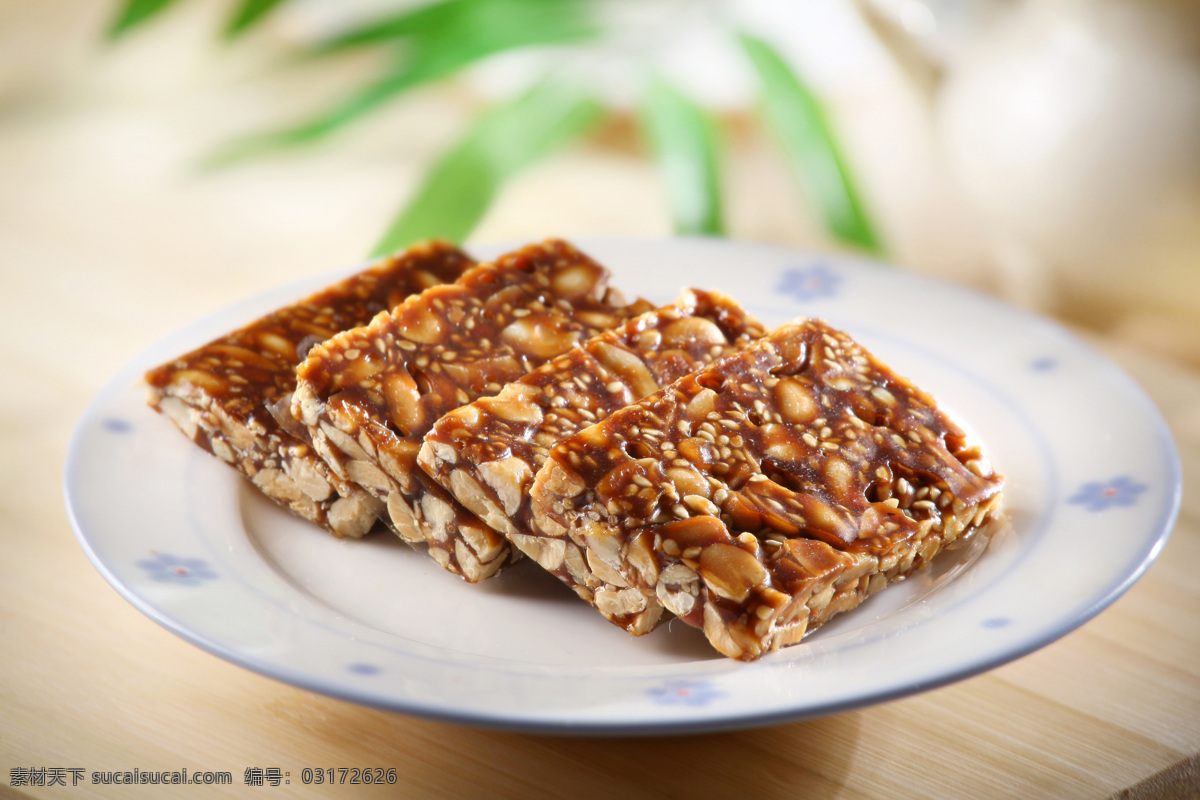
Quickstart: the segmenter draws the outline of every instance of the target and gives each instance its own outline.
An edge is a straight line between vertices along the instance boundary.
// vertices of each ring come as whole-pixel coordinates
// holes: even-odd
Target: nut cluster
[[[313,450],[306,430],[291,417],[287,408],[296,385],[296,365],[309,349],[339,332],[366,324],[377,314],[426,289],[456,280],[475,263],[467,254],[446,242],[429,242],[385,260],[322,291],[275,312],[147,372],[148,403],[165,414],[191,439],[244,474],[271,498],[300,516],[326,526],[337,536],[360,537],[372,528],[383,506],[360,487],[333,474]]]
[[[554,446],[532,489],[535,527],[548,539],[568,539],[585,547],[588,565],[611,586],[631,588],[704,631],[722,653],[752,659],[803,634],[803,630],[915,569],[969,527],[977,527],[993,512],[1000,485],[976,450],[967,448],[963,432],[934,407],[933,401],[880,363],[844,334],[815,319],[781,327],[765,338]]]
[[[628,304],[608,285],[609,271],[563,241],[547,241],[474,268],[455,283],[435,287],[372,319],[371,324],[339,334],[313,348],[297,370],[298,384],[292,399],[291,413],[306,426],[318,453],[337,476],[355,482],[384,503],[396,532],[409,543],[424,543],[442,566],[474,582],[490,576],[513,557],[507,540],[460,504],[416,465],[423,437],[440,417],[481,397],[491,395],[562,352],[651,308],[644,300]]]
[[[688,290],[675,303],[645,314],[584,343],[511,384],[494,397],[483,398],[444,416],[426,436],[419,458],[420,466],[476,515],[591,602],[599,590],[602,603],[614,596],[585,564],[583,552],[571,542],[543,539],[534,532],[528,495],[535,476],[555,443],[589,427],[608,415],[764,335],[765,331],[733,300],[719,293]],[[627,627],[640,629],[652,624],[650,619],[629,619]],[[637,592],[620,594],[625,601],[637,603]],[[644,604],[623,616],[642,614]]]
[[[194,441],[239,470],[273,500],[341,536],[361,537],[381,518],[405,541],[425,547],[441,566],[475,583],[524,554],[558,577],[611,621],[635,635],[648,632],[667,614],[699,628],[721,654],[749,661],[801,639],[808,631],[924,565],[944,547],[971,535],[999,512],[1002,483],[980,451],[933,401],[841,332],[818,320],[802,319],[768,333],[733,300],[719,293],[688,289],[675,303],[655,310],[642,299],[629,304],[608,284],[609,272],[565,242],[550,239],[477,266],[456,247],[438,242],[423,244],[150,371],[148,400]]]

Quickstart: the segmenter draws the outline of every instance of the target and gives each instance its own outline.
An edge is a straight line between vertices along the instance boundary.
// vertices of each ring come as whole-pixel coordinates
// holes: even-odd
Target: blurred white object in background
[[[932,114],[952,172],[993,233],[998,262],[1017,298],[1094,324],[1120,314],[1129,304],[1183,319],[1200,318],[1200,3],[1195,0],[1027,0],[1017,3],[947,3],[934,0],[874,0],[872,7],[891,21],[891,40],[902,37],[925,57],[941,78],[934,87]]]

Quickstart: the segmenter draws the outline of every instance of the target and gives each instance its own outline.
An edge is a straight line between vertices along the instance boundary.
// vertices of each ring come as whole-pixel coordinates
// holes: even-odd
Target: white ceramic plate
[[[830,713],[914,693],[993,668],[1063,636],[1105,608],[1138,578],[1161,549],[1179,507],[1180,475],[1176,452],[1160,415],[1137,386],[1116,367],[1056,326],[975,294],[871,263],[730,241],[677,239],[584,241],[580,246],[614,271],[616,285],[666,303],[685,285],[726,290],[771,326],[801,315],[819,316],[844,329],[939,400],[983,440],[998,470],[1006,474],[1008,519],[984,542],[944,554],[925,572],[891,588],[812,634],[802,643],[747,665],[716,656],[698,631],[675,621],[635,640],[616,628],[529,562],[478,586],[461,583],[391,535],[341,542],[265,501],[240,475],[185,440],[169,422],[146,407],[137,381],[144,370],[322,287],[337,275],[304,281],[243,302],[181,331],[144,353],[111,381],[85,412],[70,447],[65,472],[66,502],[80,542],[104,577],[136,607],[180,636],[230,661],[300,687],[385,709],[481,725],[547,732],[652,733],[733,728]]]

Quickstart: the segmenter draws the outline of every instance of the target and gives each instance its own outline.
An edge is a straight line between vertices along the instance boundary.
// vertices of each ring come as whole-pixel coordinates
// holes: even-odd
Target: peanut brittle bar
[[[583,552],[563,538],[551,539],[535,535],[528,496],[534,477],[554,444],[639,399],[766,334],[763,328],[730,298],[720,293],[688,290],[675,303],[637,317],[620,328],[607,331],[504,387],[498,395],[477,400],[442,417],[425,437],[418,459],[422,468],[472,512],[588,600],[605,605],[612,588],[595,579],[583,563]],[[657,621],[661,607],[657,605],[641,611],[636,625],[649,629]]]
[[[383,509],[380,503],[366,492],[334,476],[312,450],[304,427],[291,423],[290,415],[277,413],[281,404],[286,406],[296,385],[295,369],[309,347],[339,332],[360,325],[409,296],[439,284],[454,281],[474,263],[468,255],[445,242],[429,242],[384,260],[355,275],[147,372],[148,404],[168,416],[191,440],[240,471],[270,498],[299,515],[329,528],[338,537],[360,537],[369,531]]]
[[[642,595],[702,630],[712,645],[727,656],[748,660],[800,640],[804,633],[927,563],[943,546],[973,533],[999,512],[1002,484],[978,449],[928,396],[885,366],[845,334],[815,319],[795,322],[556,445],[535,480],[531,495],[545,535],[570,538],[609,583],[628,586],[630,606]],[[616,623],[624,619],[600,609]]]
[[[396,532],[410,544],[428,544],[430,555],[448,570],[474,582],[490,576],[511,559],[514,552],[507,541],[463,507],[416,465],[416,457],[424,436],[440,416],[481,397],[498,393],[503,386],[583,341],[651,309],[646,300],[627,304],[608,285],[608,271],[565,242],[550,240],[501,257],[494,263],[475,267],[454,284],[435,287],[378,316],[368,325],[339,335],[314,348],[299,369],[291,413],[307,427],[317,451],[338,477],[357,483],[385,503]]]

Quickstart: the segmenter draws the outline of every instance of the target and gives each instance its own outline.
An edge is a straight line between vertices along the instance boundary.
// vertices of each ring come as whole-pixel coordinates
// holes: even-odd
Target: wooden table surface
[[[1111,335],[1081,331],[1141,383],[1165,416],[1180,449],[1185,481],[1182,514],[1160,558],[1124,597],[1078,630],[1039,651],[982,675],[916,696],[823,718],[730,733],[652,738],[562,738],[482,730],[373,710],[290,687],[223,661],[181,640],[138,612],[106,584],[75,541],[62,500],[62,471],[68,438],[88,401],[113,373],[142,350],[184,324],[255,292],[359,260],[422,163],[461,119],[468,104],[459,91],[426,92],[407,107],[315,153],[278,158],[225,173],[198,174],[189,168],[196,154],[234,128],[263,118],[254,92],[194,78],[202,69],[162,78],[142,70],[165,46],[148,38],[127,52],[65,56],[54,84],[0,118],[0,338],[8,354],[0,402],[0,770],[0,796],[196,797],[220,793],[203,787],[92,787],[85,777],[95,770],[229,770],[239,796],[347,796],[350,788],[241,786],[245,768],[394,767],[395,787],[355,787],[370,796],[586,797],[1075,798],[1200,796],[1200,403],[1200,368]],[[520,178],[480,230],[480,240],[523,240],[552,235],[664,235],[669,227],[649,170],[616,132],[611,142],[568,153]],[[733,235],[810,247],[828,247],[800,210],[779,211],[796,200],[751,136],[735,144]],[[961,242],[938,240],[931,227],[921,235],[896,233],[894,254],[907,268],[931,271],[965,251]],[[11,787],[15,769],[83,768],[84,783],[64,787]],[[69,40],[95,34],[97,11],[58,32]],[[562,199],[563,188],[581,181],[596,193]],[[271,99],[270,114],[284,114],[290,101]]]

